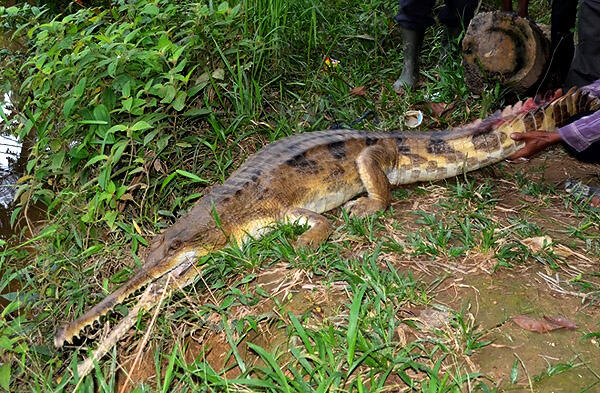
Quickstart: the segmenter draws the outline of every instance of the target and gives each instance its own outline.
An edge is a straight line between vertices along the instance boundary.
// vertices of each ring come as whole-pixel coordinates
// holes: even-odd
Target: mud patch
[[[490,340],[494,342],[476,352],[472,357],[473,362],[481,372],[493,378],[498,386],[505,388],[513,387],[530,388],[529,379],[535,391],[574,392],[598,381],[593,370],[600,370],[600,349],[596,340],[582,338],[585,334],[598,330],[597,322],[600,315],[597,308],[584,304],[576,297],[557,294],[551,291],[537,275],[536,269],[518,269],[518,271],[498,273],[491,276],[464,277],[459,288],[450,298],[441,293],[437,298],[438,302],[448,298],[450,306],[457,310],[466,309],[472,312],[481,330],[486,332],[481,340]],[[566,317],[577,324],[578,329],[574,331],[560,330],[542,334],[526,331],[517,326],[510,318],[519,314],[525,314],[537,318],[547,315]],[[516,361],[519,374],[516,383],[512,385],[510,374]],[[555,372],[563,368],[565,372]]]

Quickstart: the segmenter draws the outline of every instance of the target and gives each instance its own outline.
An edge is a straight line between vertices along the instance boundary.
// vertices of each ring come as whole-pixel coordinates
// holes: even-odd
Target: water
[[[14,199],[16,191],[15,185],[20,176],[24,173],[26,160],[25,154],[23,151],[23,144],[15,137],[11,135],[0,135],[0,239],[5,239],[11,236],[14,232],[10,224],[10,218],[14,208]],[[10,95],[5,94],[0,106],[1,111],[8,117],[12,114],[13,110]],[[4,122],[1,117],[0,122]]]

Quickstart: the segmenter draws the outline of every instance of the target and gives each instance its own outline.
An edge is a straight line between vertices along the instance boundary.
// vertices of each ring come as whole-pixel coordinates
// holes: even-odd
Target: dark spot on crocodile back
[[[333,182],[339,179],[345,172],[345,170],[343,166],[336,164],[335,163],[330,169],[326,179],[330,182]]]
[[[378,140],[377,138],[367,137],[365,139],[365,143],[368,147],[369,146],[376,144]]]
[[[527,129],[530,130],[536,130],[538,129],[538,125],[535,117],[533,113],[532,112],[528,112],[524,119],[525,125],[531,127]]]
[[[544,117],[544,112],[541,110],[537,110],[533,112],[533,116],[536,122],[537,127],[540,128],[543,123]],[[564,107],[567,112],[567,117],[568,115],[567,106],[565,105]]]
[[[561,113],[562,118],[566,120],[565,121],[570,118],[571,115],[569,114],[568,107],[566,103],[566,101],[562,101],[559,105]]]
[[[411,166],[419,166],[428,161],[423,157],[418,154],[408,153],[405,155],[410,159],[411,163]]]
[[[315,174],[319,172],[320,168],[317,162],[311,159],[308,159],[305,152],[298,154],[293,157],[284,163],[293,168],[299,172],[311,174]]]
[[[430,154],[439,154],[443,155],[446,154],[455,153],[455,151],[445,140],[437,138],[431,138],[428,145],[427,149]]]
[[[411,152],[411,150],[409,146],[406,142],[407,142],[406,138],[402,137],[396,137],[395,139],[399,155],[400,154],[407,154]]]
[[[523,121],[524,127],[526,132],[533,131],[537,130],[536,129],[535,124],[535,119],[529,113],[524,116]]]
[[[472,141],[475,149],[480,151],[491,152],[500,149],[500,142],[498,137],[494,133],[490,132],[485,132],[480,134],[473,136]]]
[[[504,144],[507,140],[508,136],[503,132],[501,132],[500,134],[499,132],[500,142],[502,144]]]
[[[337,142],[328,143],[327,148],[331,155],[336,159],[341,159],[345,158],[347,153],[346,150],[345,143],[344,141],[341,141]]]

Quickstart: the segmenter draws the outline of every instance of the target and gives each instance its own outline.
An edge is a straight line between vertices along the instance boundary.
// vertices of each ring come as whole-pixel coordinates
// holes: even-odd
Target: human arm
[[[597,111],[589,116],[585,116],[559,129],[558,132],[562,140],[579,152],[580,152],[586,149],[593,143],[600,140],[600,111]]]

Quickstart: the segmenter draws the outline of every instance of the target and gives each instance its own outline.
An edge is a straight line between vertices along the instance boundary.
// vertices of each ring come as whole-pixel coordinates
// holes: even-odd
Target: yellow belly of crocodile
[[[537,130],[552,130],[564,124],[571,116],[597,110],[600,105],[598,98],[580,90],[573,90],[564,95],[525,101],[463,127],[448,131],[422,132],[374,132],[354,130],[327,130],[292,136],[268,145],[252,156],[223,184],[215,187],[172,226],[154,239],[146,262],[131,279],[75,321],[59,329],[54,344],[59,347],[68,342],[134,292],[147,287],[132,311],[112,329],[110,333],[99,345],[93,355],[79,366],[79,376],[87,374],[97,360],[134,325],[138,312],[155,307],[160,299],[194,281],[201,269],[194,264],[200,256],[223,249],[230,241],[242,241],[250,235],[258,236],[275,223],[288,220],[308,223],[309,229],[298,238],[298,246],[315,246],[327,239],[332,230],[329,221],[320,214],[350,201],[346,206],[352,214],[363,216],[387,208],[391,199],[390,186],[422,181],[439,180],[477,169],[504,159],[519,149],[509,134]],[[351,198],[367,193],[358,199]]]

